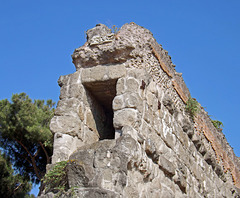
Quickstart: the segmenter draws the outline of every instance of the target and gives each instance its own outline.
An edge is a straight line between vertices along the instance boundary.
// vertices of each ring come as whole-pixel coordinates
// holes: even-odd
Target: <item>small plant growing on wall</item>
[[[196,100],[196,99],[190,97],[187,102],[186,105],[185,110],[186,108],[186,110],[189,114],[192,119],[194,119],[195,115],[198,113],[199,109],[199,104]]]
[[[224,127],[222,122],[217,120],[211,120],[211,121],[216,129],[221,130],[222,130],[222,127]]]
[[[112,33],[117,34],[117,32],[118,32],[120,28],[119,28],[115,25],[113,25],[111,29]]]
[[[43,183],[45,186],[46,193],[47,192],[52,190],[56,192],[67,190],[66,189],[67,187],[66,172],[65,170],[67,165],[67,161],[63,161],[56,163],[56,164],[47,174],[46,173],[43,179]]]

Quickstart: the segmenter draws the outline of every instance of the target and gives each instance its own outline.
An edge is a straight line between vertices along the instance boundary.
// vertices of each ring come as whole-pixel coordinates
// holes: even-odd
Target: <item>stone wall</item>
[[[61,89],[60,99],[53,119],[50,126],[54,136],[54,153],[52,159],[52,165],[63,160],[68,160],[66,181],[68,191],[59,196],[68,198],[68,193],[74,189],[76,197],[197,197],[239,197],[240,180],[239,160],[235,155],[221,132],[213,126],[209,117],[203,107],[193,120],[185,110],[185,106],[190,94],[182,78],[181,73],[177,73],[169,55],[155,40],[149,31],[133,23],[123,25],[117,34],[113,34],[105,25],[100,24],[87,32],[87,42],[81,47],[75,50],[72,56],[77,72],[59,78],[59,85]],[[41,197],[54,197],[54,192],[43,191]]]

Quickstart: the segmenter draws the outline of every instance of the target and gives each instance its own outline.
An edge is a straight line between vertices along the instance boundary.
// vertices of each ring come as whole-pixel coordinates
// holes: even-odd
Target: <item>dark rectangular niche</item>
[[[113,115],[112,102],[114,98],[116,95],[116,85],[117,79],[113,79],[115,80],[102,81],[87,83],[83,84],[87,90],[88,94],[88,99],[90,104],[90,108],[92,112],[100,138],[99,139],[99,140],[108,139],[114,139],[115,137],[115,130],[113,126]]]

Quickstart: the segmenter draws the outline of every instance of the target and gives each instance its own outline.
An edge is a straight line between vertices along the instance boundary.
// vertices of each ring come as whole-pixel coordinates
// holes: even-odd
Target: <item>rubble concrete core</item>
[[[181,74],[176,71],[169,55],[156,41],[150,31],[133,23],[123,25],[117,33],[112,33],[107,26],[100,24],[87,31],[87,41],[82,47],[75,49],[72,58],[76,69],[75,73],[60,77],[58,82],[61,89],[60,98],[53,118],[50,127],[54,135],[54,148],[51,167],[61,161],[69,161],[66,167],[65,192],[59,192],[53,189],[43,190],[40,197],[54,197],[57,192],[60,197],[69,197],[73,190],[76,197],[158,197],[239,197],[240,179],[240,160],[235,155],[221,131],[215,128],[205,110],[201,107],[198,114],[193,120],[185,110],[185,106],[190,94]]]

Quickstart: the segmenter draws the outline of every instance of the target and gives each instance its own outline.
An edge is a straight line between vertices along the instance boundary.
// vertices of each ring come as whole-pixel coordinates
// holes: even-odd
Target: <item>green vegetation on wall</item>
[[[186,105],[185,110],[186,108],[186,110],[189,114],[192,119],[194,119],[194,118],[199,111],[199,104],[196,100],[196,99],[190,97],[187,102]]]
[[[222,127],[224,127],[222,122],[217,120],[211,120],[216,129],[222,129]]]
[[[66,170],[65,170],[67,165],[67,161],[63,161],[56,163],[56,165],[49,171],[45,175],[42,181],[45,186],[45,190],[48,192],[50,190],[57,190],[55,191],[62,190],[66,190],[67,186],[66,175]]]

